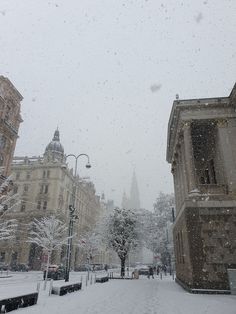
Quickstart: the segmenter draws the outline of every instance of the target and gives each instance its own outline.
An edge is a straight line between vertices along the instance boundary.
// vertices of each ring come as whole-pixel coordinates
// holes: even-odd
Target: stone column
[[[177,175],[178,193],[179,205],[181,209],[182,202],[183,204],[184,195],[183,178],[182,158],[181,153],[181,146],[182,145],[178,144],[176,146],[176,152],[177,168]]]
[[[184,154],[185,160],[186,174],[188,181],[188,192],[189,194],[196,193],[198,192],[196,180],[196,176],[194,159],[193,150],[192,140],[191,131],[191,123],[190,121],[186,121],[183,125],[184,145]]]
[[[182,167],[183,180],[184,196],[184,200],[188,194],[188,181],[186,173],[187,169],[186,171],[185,153],[184,144],[184,140],[183,136],[179,139],[181,140],[180,144],[181,146],[180,155],[181,153]]]
[[[176,161],[176,159],[175,159],[172,164],[172,168],[171,170],[173,177],[174,183],[175,199],[176,213],[176,217],[178,214],[180,209],[179,206],[179,194],[178,183],[179,185],[178,176],[178,167]]]
[[[234,150],[236,131],[236,124],[233,120],[228,122],[226,119],[222,119],[217,121],[217,125],[219,138],[219,142],[221,151],[222,159],[224,167],[224,176],[226,177],[229,193],[236,193],[236,160],[234,154]]]
[[[174,155],[176,165],[175,168],[175,181],[174,179],[175,190],[176,206],[179,210],[180,209],[180,205],[179,188],[180,183],[179,174],[179,168],[178,159],[178,155],[176,152]]]

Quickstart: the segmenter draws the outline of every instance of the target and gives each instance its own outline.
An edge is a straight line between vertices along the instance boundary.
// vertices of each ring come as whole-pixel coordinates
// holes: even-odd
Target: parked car
[[[28,265],[23,263],[18,263],[20,264],[15,264],[11,266],[11,270],[14,271],[28,272],[29,271],[29,267]]]
[[[93,271],[104,270],[104,265],[102,264],[91,264],[91,266],[90,264],[91,268]]]
[[[84,265],[80,265],[76,267],[75,267],[74,271],[85,271],[92,270],[92,266],[87,264],[82,264]]]
[[[138,271],[139,275],[148,275],[149,273],[149,267],[147,266],[140,266],[142,267],[138,268]]]
[[[9,268],[8,264],[6,264],[2,262],[0,262],[0,271],[7,271]]]
[[[65,279],[65,270],[64,266],[54,265],[49,265],[48,272],[48,276],[46,277],[54,280],[60,280]],[[45,267],[43,274],[43,278],[45,281],[46,275],[46,269]]]

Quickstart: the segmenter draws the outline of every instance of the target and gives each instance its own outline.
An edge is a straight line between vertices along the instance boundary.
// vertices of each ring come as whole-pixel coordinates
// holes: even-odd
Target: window
[[[0,167],[4,166],[3,165],[4,159],[2,155],[0,153]]]
[[[48,185],[45,185],[44,188],[44,194],[47,194],[48,192]]]
[[[0,262],[4,262],[5,261],[5,257],[6,253],[5,252],[1,252],[0,255]]]
[[[50,176],[50,170],[48,170],[47,173],[47,178],[51,177]]]
[[[26,207],[26,206],[25,202],[22,202],[20,211],[23,212],[25,211]]]
[[[205,184],[210,184],[210,179],[208,167],[207,170],[206,168],[204,172],[205,176]]]
[[[212,184],[217,184],[216,175],[215,170],[214,161],[212,158],[209,162],[209,169],[211,177]]]
[[[30,172],[27,172],[26,177],[27,180],[30,179]]]
[[[0,137],[0,149],[4,149],[6,144],[6,137],[5,136],[1,134]]]
[[[24,185],[24,192],[28,192],[29,186],[28,185]]]
[[[16,180],[19,180],[20,178],[20,173],[18,171],[16,174]]]
[[[6,108],[5,119],[8,120],[9,118],[11,109],[9,105],[8,104]]]
[[[44,201],[43,205],[43,209],[46,210],[47,208],[47,201]]]
[[[14,264],[17,262],[18,254],[17,252],[13,252],[11,258],[11,263]]]
[[[37,209],[41,209],[41,201],[38,201],[37,205]]]
[[[43,174],[42,177],[45,178],[46,176],[46,172],[47,171],[43,170]]]
[[[13,194],[17,194],[18,190],[18,186],[16,185],[14,185],[13,190]]]

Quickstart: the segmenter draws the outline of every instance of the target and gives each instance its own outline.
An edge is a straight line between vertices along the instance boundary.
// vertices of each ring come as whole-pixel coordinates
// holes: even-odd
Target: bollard
[[[92,285],[92,273],[90,276],[90,285]]]
[[[38,294],[40,290],[40,282],[37,282],[36,292],[37,290]]]
[[[96,282],[96,275],[95,273],[94,280],[94,285]]]
[[[88,277],[86,275],[86,287],[88,284]]]
[[[52,293],[53,279],[50,280],[49,293],[49,297]]]
[[[162,272],[160,272],[160,278],[162,281]]]
[[[174,270],[172,273],[172,278],[174,281]]]

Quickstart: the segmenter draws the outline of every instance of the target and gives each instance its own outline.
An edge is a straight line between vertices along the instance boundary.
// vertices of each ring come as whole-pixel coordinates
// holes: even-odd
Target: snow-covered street
[[[171,277],[164,277],[162,281],[158,278],[148,280],[145,276],[141,276],[139,280],[114,280],[101,284],[84,285],[82,291],[75,292],[61,297],[55,295],[49,296],[41,290],[40,295],[37,305],[31,307],[17,310],[19,314],[24,314],[28,313],[37,314],[42,313],[47,314],[66,314],[64,313],[75,314],[79,313],[86,314],[106,313],[119,314],[155,314],[236,314],[236,296],[228,295],[202,295],[190,294],[185,291],[172,280]],[[22,283],[22,287],[34,287],[30,282],[29,277],[35,282],[39,277],[39,273],[32,276],[25,274],[27,282]],[[14,280],[13,278],[7,282],[9,286],[12,281],[12,291],[16,291],[15,287],[17,278]],[[71,276],[73,280],[80,277],[79,273],[75,273]],[[4,290],[0,284],[0,292]],[[19,288],[20,283],[16,284]]]

